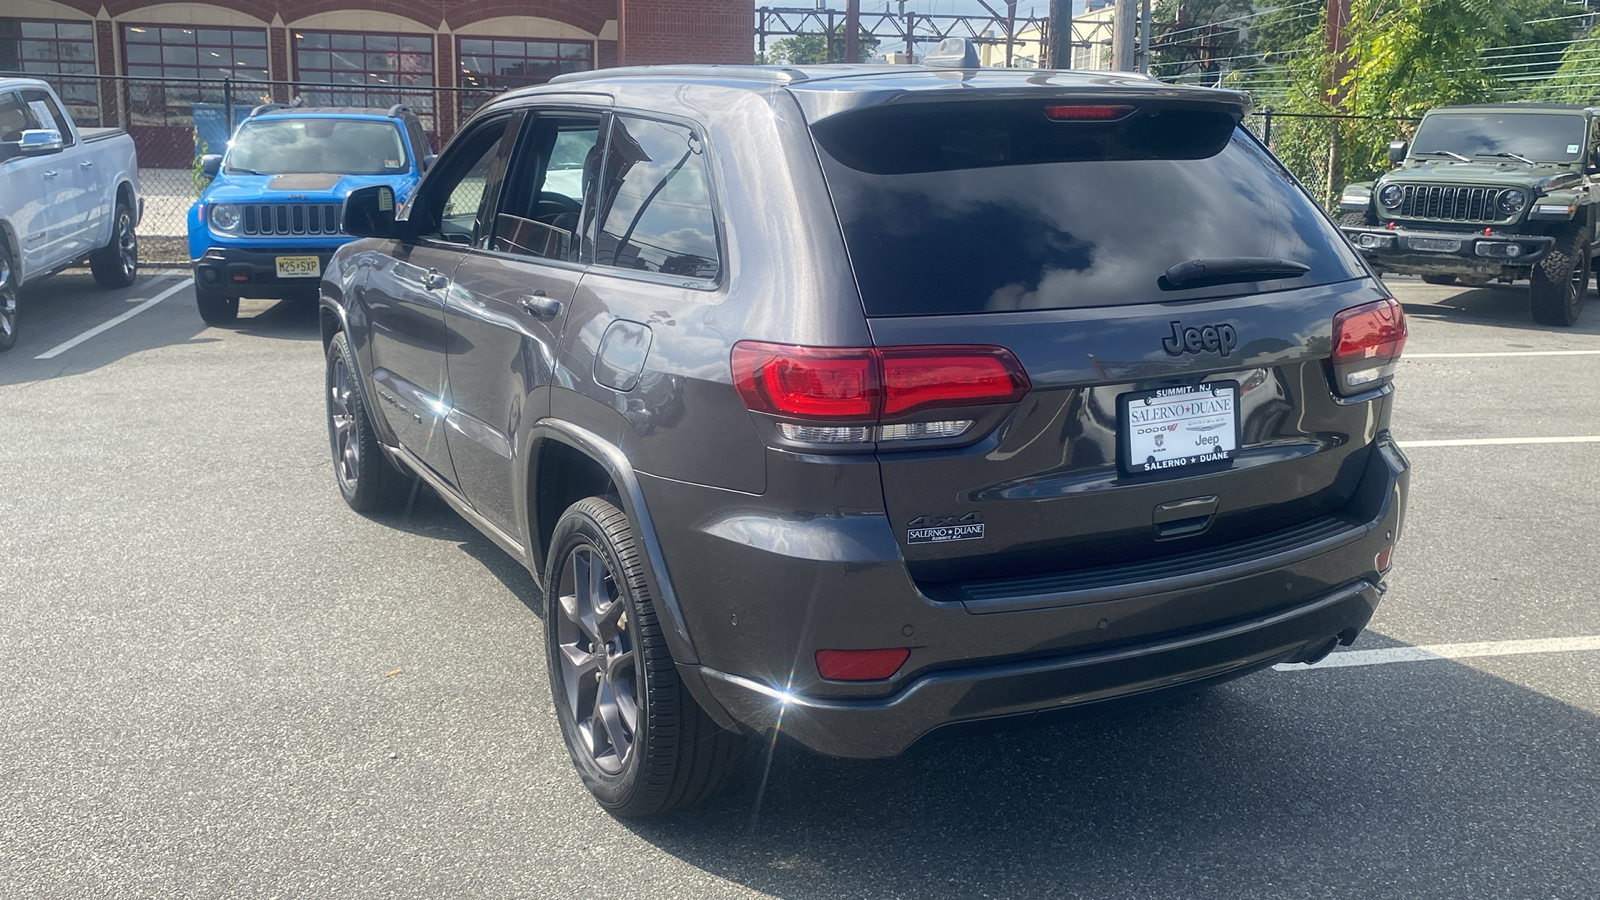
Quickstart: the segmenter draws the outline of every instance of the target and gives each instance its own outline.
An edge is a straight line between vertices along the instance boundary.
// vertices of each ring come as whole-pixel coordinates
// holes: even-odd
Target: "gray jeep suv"
[[[378,511],[425,484],[542,580],[553,707],[579,773],[602,804],[619,815],[651,815],[704,798],[722,782],[747,738],[777,729],[822,754],[891,757],[943,724],[1016,716],[1226,678],[1285,661],[1312,661],[1358,636],[1379,601],[1404,512],[1409,465],[1390,436],[1391,377],[1407,333],[1401,310],[1324,215],[1241,123],[1246,96],[1102,74],[947,67],[651,67],[589,73],[495,98],[460,131],[399,215],[389,187],[361,188],[345,201],[345,230],[365,238],[339,250],[321,281],[329,430],[339,490],[356,511]]]

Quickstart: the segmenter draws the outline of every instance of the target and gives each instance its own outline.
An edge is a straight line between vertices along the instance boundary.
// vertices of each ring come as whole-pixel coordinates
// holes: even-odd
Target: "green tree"
[[[845,50],[844,25],[840,23],[834,27],[833,53],[830,59],[828,53],[828,42],[826,33],[807,33],[775,41],[763,56],[763,63],[775,65],[807,65],[843,61]],[[875,57],[880,39],[863,29],[860,33],[859,44],[860,57],[863,62]]]
[[[1152,74],[1165,78],[1197,74],[1214,78],[1226,70],[1242,68],[1245,60],[1239,58],[1246,45],[1241,36],[1255,0],[1155,0],[1151,12],[1152,34],[1150,61]]]
[[[1555,102],[1593,104],[1600,95],[1600,25],[1567,47],[1554,74],[1534,92],[1535,98]]]

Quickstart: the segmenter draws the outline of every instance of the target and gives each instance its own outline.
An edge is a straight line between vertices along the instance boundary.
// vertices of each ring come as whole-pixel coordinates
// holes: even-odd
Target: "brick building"
[[[377,106],[406,103],[441,140],[496,90],[543,82],[560,73],[612,66],[686,62],[748,63],[752,60],[753,7],[749,0],[213,0],[205,3],[140,0],[5,0],[0,5],[0,71],[32,73],[55,83],[80,122],[128,127],[143,147],[188,146],[197,103],[247,105],[297,94],[311,104]]]

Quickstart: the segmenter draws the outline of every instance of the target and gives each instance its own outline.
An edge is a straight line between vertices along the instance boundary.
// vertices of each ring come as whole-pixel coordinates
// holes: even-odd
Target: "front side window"
[[[304,91],[306,104],[316,106],[386,108],[402,103],[418,115],[426,129],[433,130],[434,38],[423,35],[302,31],[293,32],[295,70],[300,81],[329,85],[325,88]]]
[[[717,232],[704,146],[692,130],[685,126],[620,115],[612,126],[598,218],[600,225],[595,251],[595,264],[702,280],[715,280],[720,270]]]
[[[0,71],[23,72],[42,78],[53,86],[76,123],[85,128],[100,125],[99,90],[93,77],[96,73],[93,27],[92,23],[0,18]]]
[[[571,114],[540,117],[534,121],[507,176],[507,185],[496,219],[490,247],[501,252],[547,259],[570,260],[573,256],[583,215],[585,197],[598,169],[599,117],[590,115]]]
[[[478,124],[471,132],[456,139],[430,172],[410,215],[412,233],[419,238],[433,239],[466,246],[475,246],[486,232],[485,224],[493,199],[492,188],[498,183],[497,168],[508,126],[518,117],[509,116]]]
[[[267,77],[267,46],[265,29],[196,28],[124,25],[122,30],[125,74],[131,77],[127,84],[130,121],[136,125],[169,125],[193,128],[195,102],[223,104],[224,78],[234,78],[233,104],[246,107],[261,100]]]
[[[62,139],[64,146],[72,147],[74,140],[70,126],[57,105],[47,92],[37,90],[23,90],[22,99],[28,106],[40,128],[58,132]]]
[[[267,175],[326,173],[357,175],[400,174],[409,167],[408,156],[400,131],[391,122],[323,117],[300,118],[259,118],[245,122],[234,137],[226,158],[226,171],[231,173]]]

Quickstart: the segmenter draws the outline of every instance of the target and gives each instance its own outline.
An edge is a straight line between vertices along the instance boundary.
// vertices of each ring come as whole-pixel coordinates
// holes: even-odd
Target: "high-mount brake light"
[[[1386,298],[1338,312],[1333,319],[1332,352],[1329,359],[1337,390],[1344,395],[1358,394],[1379,388],[1391,379],[1408,337],[1407,324],[1403,310],[1397,301]]]
[[[1044,107],[1047,117],[1054,121],[1115,121],[1130,115],[1134,110],[1132,106],[1104,105],[1055,104]]]
[[[1013,403],[1029,392],[1032,384],[1013,354],[1003,348],[983,345],[934,345],[876,348],[822,348],[744,341],[734,345],[731,362],[734,386],[749,409],[792,421],[777,423],[784,438],[805,443],[865,443],[873,441],[909,441],[959,437],[975,424],[969,418],[863,427],[860,422],[899,418],[922,410]]]

